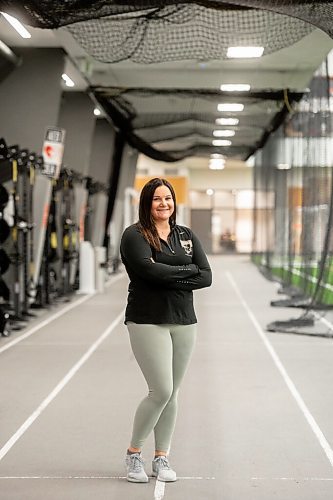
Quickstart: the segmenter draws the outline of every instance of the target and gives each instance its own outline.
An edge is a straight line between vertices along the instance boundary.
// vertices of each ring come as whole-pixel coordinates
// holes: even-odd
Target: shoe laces
[[[130,454],[129,457],[130,465],[134,472],[140,472],[141,468],[142,469],[144,462],[142,458],[139,454]]]
[[[157,464],[158,467],[164,469],[171,469],[170,465],[168,461],[167,457],[163,456],[158,456],[160,457],[155,458],[155,460]]]

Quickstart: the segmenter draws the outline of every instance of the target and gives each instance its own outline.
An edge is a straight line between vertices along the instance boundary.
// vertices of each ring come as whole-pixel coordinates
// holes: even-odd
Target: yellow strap
[[[14,226],[12,228],[12,237],[15,243],[17,241],[18,231],[17,232],[17,228],[18,227]]]
[[[34,185],[35,177],[35,170],[34,166],[31,165],[30,168],[30,185]]]
[[[75,248],[76,245],[77,239],[77,233],[78,232],[74,231],[72,233],[72,244]]]
[[[57,234],[56,232],[52,232],[51,234],[50,241],[51,248],[56,249],[58,245],[57,242]]]
[[[15,160],[12,160],[12,178],[13,182],[17,182],[18,172],[17,160],[13,159]]]

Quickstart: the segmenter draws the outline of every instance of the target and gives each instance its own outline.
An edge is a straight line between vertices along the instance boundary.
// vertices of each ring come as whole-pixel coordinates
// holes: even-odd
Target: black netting
[[[304,308],[307,312],[298,319],[272,322],[268,328],[272,331],[294,331],[296,327],[312,326],[314,318],[308,313],[313,309],[333,308],[332,272],[333,268],[333,167],[332,144],[333,137],[332,116],[332,92],[327,66],[325,62],[316,73],[310,85],[310,90],[294,108],[294,112],[284,124],[271,136],[263,150],[257,154],[257,159],[254,171],[255,189],[254,259],[261,265],[267,275],[274,277],[281,282],[281,292],[290,297],[274,300],[270,303],[275,306]],[[312,334],[319,333],[314,327]]]
[[[316,26],[333,36],[332,20],[333,16],[333,7],[330,1],[301,0],[296,2],[291,0],[230,0],[226,2],[215,0],[202,0],[197,2],[153,1],[126,2],[122,1],[76,1],[52,2],[48,0],[32,0],[24,2],[0,0],[0,10],[16,15],[29,24],[44,28],[55,28],[68,25],[70,31],[86,51],[101,61],[113,62],[128,59],[142,63],[148,63],[171,60],[194,59],[220,59],[226,57],[226,48],[232,45],[259,45],[265,47],[265,55],[293,44],[309,33]]]
[[[171,124],[178,124],[189,121],[193,122],[194,126],[197,124],[209,124],[211,127],[213,123],[215,123],[216,119],[221,118],[221,113],[185,113],[151,113],[147,112],[133,118],[132,124],[134,129],[138,132],[147,128],[155,128],[159,126],[167,126]],[[264,114],[251,114],[251,116],[242,113],[241,122],[242,126],[252,129],[265,129],[270,125],[271,118],[270,114],[262,115]],[[229,113],[228,117],[231,117],[232,113]]]
[[[85,50],[98,60],[105,62],[114,62],[128,59],[140,63],[151,63],[189,59],[201,60],[212,59],[226,59],[228,46],[264,46],[266,55],[293,44],[308,34],[313,30],[313,26],[296,19],[267,11],[251,10],[233,10],[221,11],[196,5],[166,6],[155,11],[142,11],[139,16],[115,16],[77,23],[68,27],[69,31]]]
[[[148,156],[164,161],[175,161],[193,154],[208,155],[221,152],[221,146],[214,145],[212,139],[219,139],[213,135],[213,131],[223,130],[227,127],[216,123],[216,119],[222,116],[217,111],[218,104],[235,102],[240,96],[245,108],[241,114],[234,112],[223,112],[223,118],[236,118],[240,121],[235,125],[228,125],[227,129],[235,132],[230,146],[223,146],[223,155],[245,160],[265,142],[269,133],[277,127],[287,112],[284,91],[267,91],[228,93],[204,89],[136,89],[102,88],[92,88],[95,96],[119,129],[123,131],[129,143]],[[302,94],[298,93],[289,93],[289,103],[300,100]],[[154,114],[152,110],[159,110]],[[172,113],[171,109],[178,110]]]

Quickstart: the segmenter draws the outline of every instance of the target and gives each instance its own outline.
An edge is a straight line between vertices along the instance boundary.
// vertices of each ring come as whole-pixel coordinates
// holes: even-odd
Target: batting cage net
[[[295,104],[288,120],[270,137],[265,146],[256,156],[256,164],[254,170],[255,196],[253,258],[267,276],[280,281],[281,285],[280,293],[287,294],[291,298],[272,301],[272,306],[297,307],[305,308],[305,313],[299,319],[272,323],[268,328],[273,331],[288,330],[313,324],[313,317],[309,311],[329,309],[333,307],[333,236],[332,227],[333,205],[332,175],[333,159],[332,118],[332,89],[329,76],[328,64],[326,61],[314,75],[308,92],[299,103]]]
[[[48,0],[28,0],[24,2],[13,0],[0,0],[0,10],[12,14],[28,24],[43,28],[53,28],[66,27],[84,50],[95,59],[104,63],[114,63],[127,60],[137,64],[163,63],[186,60],[203,62],[228,59],[228,47],[251,46],[264,48],[264,56],[294,44],[318,28],[332,36],[333,7],[329,1],[291,0],[230,0],[226,2],[217,0],[188,1],[184,2],[148,0],[129,1],[125,0],[100,0],[89,2],[83,0],[56,2]],[[130,145],[151,158],[166,162],[177,161],[192,155],[208,156],[219,151],[210,140],[217,117],[217,104],[229,102],[236,98],[242,98],[245,106],[240,127],[232,126],[236,134],[230,146],[223,143],[225,156],[245,160],[264,144],[269,134],[279,126],[287,114],[286,97],[282,90],[275,92],[240,93],[229,95],[207,89],[178,89],[144,88],[119,89],[109,88],[92,88],[93,92],[118,129],[122,131]],[[290,91],[288,99],[291,104],[301,98]],[[231,119],[237,117],[231,111],[224,115]],[[211,103],[211,111],[207,113],[207,100]]]
[[[235,98],[234,93],[203,89],[172,89],[132,88],[124,89],[112,87],[98,87],[92,89],[96,98],[112,119],[117,128],[123,132],[128,143],[146,155],[160,161],[173,162],[188,156],[199,156],[203,157],[220,152],[220,147],[212,143],[213,132],[218,126],[218,121],[222,114],[218,112],[218,103],[232,103]],[[235,120],[236,125],[230,125],[229,129],[237,132],[230,145],[224,145],[223,151],[225,156],[245,160],[254,153],[257,148],[264,144],[269,134],[280,125],[288,113],[287,101],[296,102],[301,99],[302,93],[277,90],[276,91],[238,92],[237,96],[244,105],[240,125],[236,112],[226,111],[223,115],[225,119]]]
[[[17,16],[27,23],[41,28],[55,28],[66,26],[86,51],[99,61],[114,62],[128,59],[141,63],[147,63],[187,59],[220,59],[226,57],[228,47],[245,45],[262,46],[267,54],[291,45],[309,33],[315,26],[332,35],[333,6],[329,0],[249,0],[245,1],[239,0],[207,0],[180,2],[175,1],[139,0],[132,2],[124,0],[115,1],[103,0],[88,2],[83,0],[56,2],[49,0],[29,0],[23,3],[16,0],[1,0],[0,10]]]

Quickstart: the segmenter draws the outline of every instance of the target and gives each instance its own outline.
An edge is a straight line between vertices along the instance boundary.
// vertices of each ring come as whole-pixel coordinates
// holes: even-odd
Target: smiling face
[[[170,190],[167,186],[163,185],[158,187],[157,187],[154,193],[152,201],[151,210],[151,214],[156,224],[157,223],[165,221],[168,221],[170,217],[174,211],[174,203],[172,195]]]

